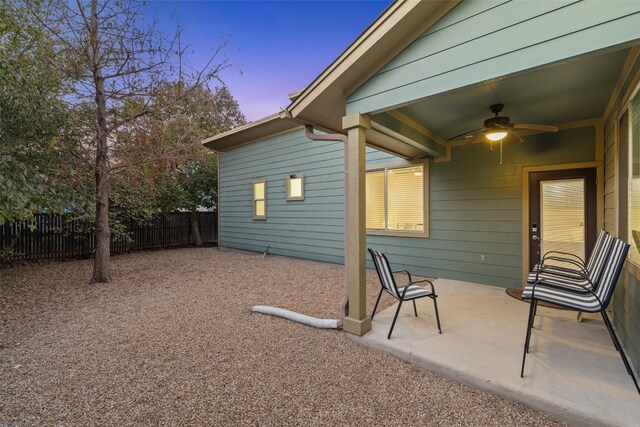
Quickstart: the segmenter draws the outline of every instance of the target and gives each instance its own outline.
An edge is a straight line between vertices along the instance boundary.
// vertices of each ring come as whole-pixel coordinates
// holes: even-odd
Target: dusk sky
[[[184,28],[182,42],[191,46],[193,53],[190,60],[195,66],[201,66],[226,36],[229,43],[225,51],[232,66],[221,75],[250,122],[277,112],[289,105],[288,94],[306,86],[334,60],[391,2],[384,0],[371,1],[155,1],[150,3],[148,11],[158,19],[162,26],[170,30],[175,24],[171,17],[176,16]]]

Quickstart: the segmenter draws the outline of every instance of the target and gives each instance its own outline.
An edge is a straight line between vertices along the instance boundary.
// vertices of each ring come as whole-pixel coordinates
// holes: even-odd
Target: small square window
[[[257,180],[253,182],[253,219],[260,219],[258,220],[266,219],[266,180],[262,179],[263,180]]]
[[[304,176],[301,174],[292,174],[287,176],[286,181],[286,201],[304,200]]]

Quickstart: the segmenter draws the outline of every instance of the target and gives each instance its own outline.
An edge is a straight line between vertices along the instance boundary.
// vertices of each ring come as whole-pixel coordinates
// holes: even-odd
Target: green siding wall
[[[451,162],[430,164],[430,239],[379,236],[367,236],[367,245],[375,247],[386,253],[395,268],[406,268],[417,274],[433,277],[440,277],[506,287],[521,288],[521,195],[522,167],[589,161],[594,161],[595,143],[595,128],[580,128],[557,133],[526,137],[526,142],[518,145],[505,144],[503,153],[504,159],[503,165],[499,165],[499,147],[492,152],[486,143],[475,144],[467,149],[454,148]],[[382,162],[391,160],[382,153],[368,153],[368,161]],[[481,254],[485,254],[485,262],[481,262]]]
[[[380,111],[435,94],[478,83],[493,78],[519,72],[586,53],[640,39],[640,1],[540,1],[520,0],[506,1],[468,0],[461,3],[347,98],[347,113]]]
[[[620,335],[629,356],[636,369],[640,369],[640,280],[633,274],[632,270],[627,262],[616,288],[610,307],[613,311],[613,318],[616,329]],[[616,208],[617,200],[616,192],[617,188],[616,163],[617,156],[616,133],[616,122],[617,118],[624,107],[622,99],[629,88],[634,86],[638,82],[632,78],[640,73],[640,60],[633,65],[628,79],[624,82],[615,100],[615,104],[609,116],[605,118],[605,229],[612,234],[617,235],[618,212]],[[632,246],[631,250],[637,250]]]
[[[594,160],[594,128],[582,128],[551,134],[531,136],[523,144],[504,146],[504,165],[499,165],[499,149],[491,152],[487,144],[476,144],[467,149],[455,148],[451,162],[430,164],[430,239],[367,235],[367,246],[374,246],[386,252],[395,266],[408,268],[417,274],[509,287],[521,288],[521,169],[526,166],[589,161]],[[343,263],[343,144],[308,141],[301,130],[274,137],[221,154],[220,165],[220,245],[262,252],[270,243],[272,253],[339,263]],[[252,220],[251,182],[262,178],[267,178],[267,221]],[[292,173],[303,173],[305,177],[305,200],[300,202],[285,202],[285,177]],[[367,149],[367,163],[390,163],[400,159],[373,149]],[[486,262],[480,262],[480,254],[486,255]]]
[[[343,143],[309,141],[304,135],[303,129],[275,136],[220,154],[219,213],[220,235],[220,246],[256,251],[264,251],[267,245],[271,245],[270,253],[337,263],[343,263],[344,200],[343,179],[344,174]],[[252,181],[263,178],[267,180],[267,220],[252,220]],[[286,202],[285,180],[289,174],[304,174],[305,200]]]
[[[638,371],[640,367],[640,283],[637,277],[632,273],[630,269],[625,268],[617,285],[612,303],[613,307],[613,318],[616,329],[623,343],[629,358]],[[636,250],[633,246],[630,250]]]

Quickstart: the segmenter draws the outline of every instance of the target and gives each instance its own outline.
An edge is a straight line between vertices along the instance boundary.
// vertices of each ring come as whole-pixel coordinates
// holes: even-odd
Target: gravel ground
[[[113,258],[114,283],[88,286],[92,261],[55,262],[0,271],[0,425],[250,425],[269,426],[298,425],[440,425],[545,426],[562,424],[555,419],[499,397],[463,386],[348,340],[342,331],[315,329],[282,319],[249,312],[253,304],[275,305],[325,319],[337,317],[342,292],[343,268],[337,265],[235,251],[193,248],[117,256]],[[372,307],[379,288],[375,272],[368,271],[369,302]]]

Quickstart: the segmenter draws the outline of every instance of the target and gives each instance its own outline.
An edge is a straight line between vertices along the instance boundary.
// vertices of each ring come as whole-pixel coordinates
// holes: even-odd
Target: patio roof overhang
[[[393,3],[330,65],[307,87],[299,93],[294,93],[293,101],[287,109],[293,118],[308,123],[328,132],[343,133],[342,118],[346,115],[345,98],[366,81],[400,51],[410,44],[420,35],[456,6],[461,0],[447,0],[415,1],[401,0]],[[407,158],[443,157],[447,149],[438,138],[432,138],[428,135],[409,131],[403,133],[396,118],[390,117],[386,120],[376,121],[372,128],[367,130],[367,144],[381,150]]]
[[[562,127],[573,127],[582,122],[597,120],[605,116],[612,101],[611,96],[615,93],[614,89],[625,72],[626,64],[633,63],[634,58],[640,54],[640,47],[624,45],[618,47],[546,65],[532,70],[499,77],[468,86],[422,98],[410,103],[390,107],[383,111],[369,114],[373,125],[382,124],[392,133],[418,140],[437,142],[438,146],[452,147],[461,143],[451,143],[465,134],[482,128],[484,120],[494,115],[489,108],[492,104],[504,104],[503,115],[509,116],[514,123],[532,123],[552,125]],[[526,136],[537,132],[520,132],[526,141]]]
[[[460,1],[441,1],[424,2],[396,1],[304,90],[293,93],[292,101],[287,110],[293,118],[313,125],[324,131],[344,133],[340,119],[353,113],[366,114],[371,118],[371,128],[366,130],[367,145],[410,159],[430,157],[443,162],[450,158],[452,136],[482,127],[483,120],[490,116],[489,105],[505,103],[505,113],[511,117],[513,122],[551,124],[563,124],[602,117],[614,85],[618,80],[629,48],[637,44],[638,31],[629,29],[630,21],[597,40],[586,38],[559,47],[551,48],[493,67],[485,66],[480,73],[472,67],[465,74],[437,85],[438,78],[430,79],[436,87],[416,85],[415,89],[401,88],[402,96],[382,92],[363,102],[348,99],[375,75],[399,53],[455,8]],[[492,61],[480,52],[481,63]],[[496,55],[492,50],[487,55]]]

